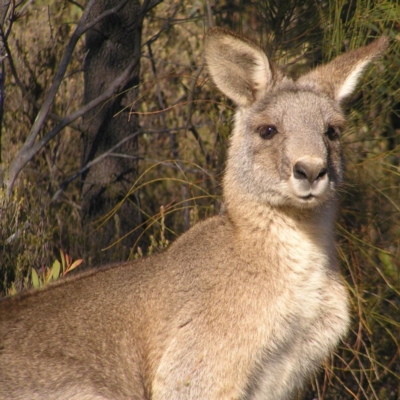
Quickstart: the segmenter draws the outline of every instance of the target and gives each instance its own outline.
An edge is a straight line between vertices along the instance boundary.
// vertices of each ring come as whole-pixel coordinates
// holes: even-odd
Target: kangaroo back
[[[381,38],[367,46],[345,54],[294,81],[274,67],[262,50],[247,40],[222,29],[211,29],[206,37],[205,55],[212,80],[237,106],[223,185],[226,205],[224,213],[196,225],[162,253],[133,263],[123,263],[78,275],[40,290],[5,299],[0,302],[0,399],[154,399],[253,399],[288,400],[310,377],[346,333],[349,322],[347,295],[338,271],[333,231],[337,192],[343,178],[343,157],[339,141],[345,120],[339,104],[354,90],[358,78],[368,63],[381,54],[387,47],[387,38]]]

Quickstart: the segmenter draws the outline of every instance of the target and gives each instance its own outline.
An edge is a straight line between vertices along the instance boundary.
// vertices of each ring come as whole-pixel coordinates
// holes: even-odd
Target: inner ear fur
[[[270,64],[265,52],[252,42],[240,37],[229,31],[219,28],[213,28],[208,31],[205,42],[205,57],[212,80],[221,91],[238,105],[244,107],[250,105],[272,85],[272,73]]]
[[[322,92],[328,95],[336,101],[341,102],[347,97],[352,94],[362,73],[369,63],[384,53],[388,46],[389,42],[388,38],[383,36],[368,45],[346,53],[336,58],[327,64],[318,67],[314,70],[303,76],[298,79],[297,85],[304,88]]]

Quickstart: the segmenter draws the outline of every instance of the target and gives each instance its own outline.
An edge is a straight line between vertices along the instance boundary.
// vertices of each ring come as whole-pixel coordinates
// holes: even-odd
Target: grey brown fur
[[[220,90],[238,104],[224,180],[225,213],[196,225],[161,254],[132,263],[125,263],[82,274],[37,291],[5,299],[0,304],[0,399],[98,399],[173,399],[255,399],[278,400],[289,399],[318,368],[347,331],[349,320],[347,295],[338,271],[333,234],[333,222],[336,209],[336,194],[343,175],[342,154],[338,136],[345,120],[339,103],[353,91],[359,75],[367,64],[386,50],[387,38],[381,38],[367,46],[345,54],[294,81],[271,67],[266,55],[254,44],[222,29],[211,29],[206,37],[205,54],[211,77]]]

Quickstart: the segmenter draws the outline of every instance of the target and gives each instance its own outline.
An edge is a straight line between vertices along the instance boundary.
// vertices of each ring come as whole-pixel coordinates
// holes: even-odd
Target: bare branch
[[[57,92],[62,81],[76,45],[81,36],[89,29],[95,25],[101,20],[107,16],[115,13],[126,4],[129,0],[123,0],[116,6],[107,10],[94,19],[88,22],[89,12],[96,0],[89,0],[87,7],[86,7],[80,20],[68,43],[58,70],[54,78],[51,86],[26,140],[11,164],[6,179],[6,183],[8,195],[11,194],[16,178],[23,168],[33,157],[40,150],[64,128],[83,115],[87,112],[113,96],[119,88],[126,84],[130,75],[137,65],[140,59],[140,45],[132,61],[124,71],[101,95],[70,115],[64,118],[48,133],[41,139],[35,142],[44,122],[49,115],[52,106]],[[137,26],[141,25],[144,15],[152,8],[161,3],[161,0],[145,0],[142,6],[140,17],[138,19]],[[21,83],[20,88],[24,87]]]
[[[203,60],[201,64],[198,68],[194,75],[194,78],[191,86],[189,90],[188,101],[188,111],[187,130],[191,131],[194,136],[199,144],[205,156],[207,165],[211,160],[206,147],[200,135],[195,127],[192,122],[192,117],[194,101],[193,101],[196,85],[199,78],[205,66],[205,60]],[[207,17],[208,27],[213,27],[213,22],[212,7],[209,0],[206,0],[207,12]]]
[[[61,61],[60,66],[54,78],[49,91],[38,114],[25,142],[23,148],[32,146],[51,108],[58,90],[70,61],[73,52],[78,41],[85,30],[85,25],[91,8],[96,0],[90,0],[76,28],[71,37]]]
[[[114,151],[119,147],[126,142],[143,133],[152,134],[169,133],[173,131],[177,132],[181,130],[187,130],[187,126],[177,127],[177,128],[158,130],[150,130],[142,128],[130,135],[120,141],[107,151],[94,159],[64,181],[59,185],[59,190],[52,196],[51,203],[57,200],[61,194],[67,187],[70,183],[84,173],[90,168],[94,165],[101,161],[105,158],[110,156],[127,157],[125,158],[142,159],[148,161],[156,162],[162,164],[164,163],[158,160],[149,159],[138,156],[132,156],[125,154],[116,154]],[[175,164],[170,164],[171,166],[173,165],[175,169],[183,170],[186,172],[201,172],[205,173],[214,181],[212,174],[205,170],[200,168],[196,169],[192,169],[184,168],[182,164],[178,166]],[[165,163],[166,165],[170,165],[169,164]]]
[[[145,1],[144,1],[142,6],[141,9],[141,18],[139,19],[143,19],[144,15],[150,11],[162,2],[164,0],[147,0]]]
[[[83,6],[77,2],[73,0],[68,0],[68,2],[76,6],[82,10],[84,9],[84,6]]]
[[[123,0],[116,6],[106,11],[93,20],[87,23],[89,12],[96,0],[90,0],[77,26],[70,39],[63,57],[60,63],[60,66],[54,78],[49,91],[38,114],[25,142],[26,146],[32,146],[51,108],[71,58],[72,54],[79,39],[85,32],[107,16],[115,13],[126,4],[128,0]]]
[[[4,46],[5,54],[6,58],[8,58],[8,62],[10,66],[11,72],[17,85],[20,89],[21,90],[23,95],[24,95],[28,94],[24,86],[20,80],[18,76],[10,49],[8,45],[8,42],[2,26],[0,26],[0,36],[2,40],[2,45]]]
[[[5,1],[3,0],[0,5],[0,26],[2,26],[3,25],[10,6],[11,0],[7,0]]]
[[[69,178],[60,185],[60,189],[55,193],[50,202],[54,202],[65,189],[68,185],[72,181],[85,172],[94,165],[101,161],[105,158],[109,156],[118,148],[123,144],[128,141],[134,138],[143,132],[143,129],[140,129],[132,134],[127,136],[120,141],[112,147],[107,151],[94,159],[88,163],[76,173]]]
[[[24,166],[32,159],[34,155],[65,127],[88,111],[102,102],[110,98],[116,91],[120,85],[124,83],[129,75],[136,66],[139,61],[139,57],[135,57],[119,78],[115,80],[105,92],[80,109],[64,119],[45,136],[35,144],[35,141],[42,126],[49,113],[65,73],[75,47],[78,41],[83,34],[103,18],[116,12],[126,4],[128,0],[123,0],[116,6],[106,11],[90,22],[87,22],[90,10],[96,0],[90,0],[79,22],[68,43],[59,68],[54,78],[48,93],[36,117],[35,121],[27,138],[10,166],[6,182],[8,194],[11,194],[13,186],[18,175]]]
[[[212,7],[209,0],[206,0],[207,16],[208,28],[211,28],[213,25],[213,20]]]
[[[5,40],[3,39],[0,43],[0,166],[2,162],[2,135],[3,115],[4,111],[5,89],[5,71],[4,60],[6,57]],[[11,0],[6,0],[8,1],[3,1],[0,5],[0,29],[2,33],[3,27],[6,17],[10,10],[13,11],[13,5],[11,4]],[[3,178],[3,172],[0,167],[0,184],[2,184]]]
[[[181,7],[182,1],[180,3],[176,5],[174,10],[171,15],[168,19],[163,25],[158,32],[149,39],[148,42],[144,43],[143,46],[150,42],[151,43],[152,43],[157,40],[159,36],[171,26],[171,23]],[[158,1],[154,6],[159,4],[162,1]],[[142,9],[144,8],[143,6]]]
[[[10,68],[11,72],[16,83],[22,93],[23,98],[27,99],[28,101],[32,103],[33,106],[37,111],[40,107],[30,92],[26,88],[23,82],[19,78],[12,54],[7,41],[4,33],[0,25],[0,36],[3,40],[3,43],[6,54]],[[62,122],[63,118],[53,113],[49,113],[48,116],[51,119],[57,122]],[[81,131],[80,127],[74,124],[70,124],[71,128]]]
[[[15,15],[16,18],[20,18],[28,7],[32,4],[34,0],[29,0],[19,8],[17,13]],[[13,1],[13,4],[14,8],[18,7],[20,6],[22,2],[18,3],[20,4],[15,4],[15,1]]]
[[[46,135],[36,143],[32,144],[25,142],[19,151],[17,155],[11,164],[8,176],[6,183],[9,196],[10,195],[16,179],[22,169],[34,156],[42,148],[62,130],[71,123],[98,105],[111,98],[119,88],[125,84],[133,70],[135,69],[141,57],[137,56],[132,61],[124,71],[103,93],[81,108],[65,118]]]
[[[194,78],[191,86],[189,90],[188,101],[188,110],[187,129],[191,131],[194,136],[199,144],[205,156],[207,164],[210,162],[210,157],[208,153],[207,149],[200,135],[197,131],[192,122],[192,117],[194,101],[193,101],[196,84],[199,78],[199,77],[205,66],[205,61],[203,60],[201,65],[198,68],[195,74],[194,73]]]

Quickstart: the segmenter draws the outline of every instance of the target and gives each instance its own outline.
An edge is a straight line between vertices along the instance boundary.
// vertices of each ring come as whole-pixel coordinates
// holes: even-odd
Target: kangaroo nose
[[[322,161],[308,161],[300,160],[296,162],[293,168],[293,173],[295,178],[301,180],[308,180],[311,184],[319,179],[323,177],[327,174],[327,169],[324,165]]]

